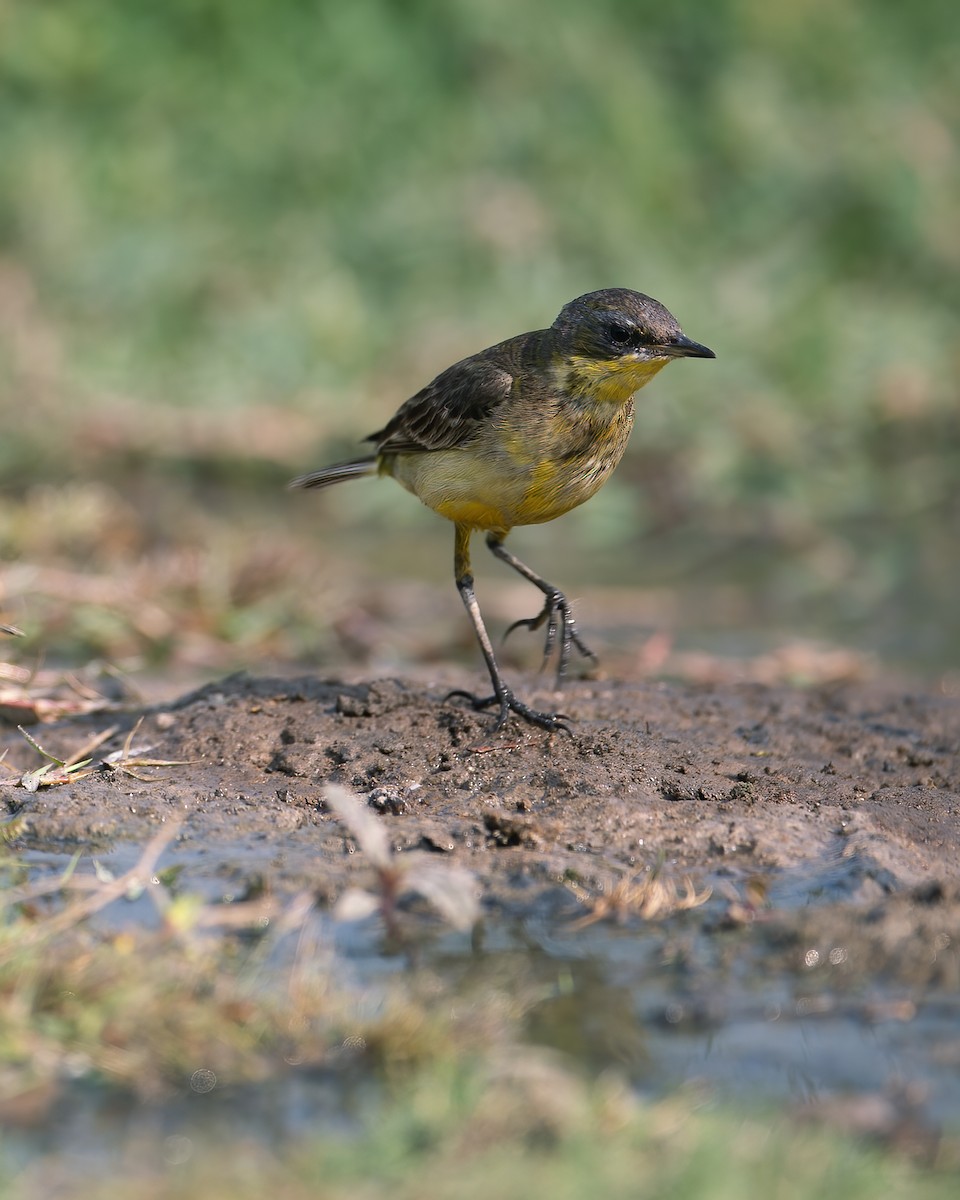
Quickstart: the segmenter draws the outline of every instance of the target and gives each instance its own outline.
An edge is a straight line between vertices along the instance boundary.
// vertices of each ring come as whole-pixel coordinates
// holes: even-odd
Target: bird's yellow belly
[[[607,479],[622,455],[622,449],[614,455],[608,450],[574,461],[553,457],[531,462],[529,456],[517,457],[508,451],[480,455],[474,450],[455,450],[406,455],[398,454],[384,468],[427,506],[449,520],[483,530],[505,531],[515,526],[542,523],[554,519],[589,499]]]

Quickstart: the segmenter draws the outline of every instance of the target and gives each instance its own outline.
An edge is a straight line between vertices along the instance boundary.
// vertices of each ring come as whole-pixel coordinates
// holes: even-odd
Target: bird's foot
[[[499,709],[493,732],[498,732],[505,724],[512,713],[531,724],[552,732],[563,732],[572,736],[571,731],[566,723],[570,719],[563,714],[549,714],[532,708],[520,701],[508,688],[487,697],[478,697],[464,690],[457,689],[447,694],[445,701],[458,697],[467,700],[474,710],[478,711],[497,705]]]
[[[598,657],[586,644],[579,635],[571,606],[565,595],[553,587],[546,595],[543,608],[535,617],[517,620],[509,626],[504,635],[504,640],[516,629],[522,626],[536,632],[545,622],[547,626],[541,670],[545,668],[559,639],[559,652],[557,676],[558,683],[565,674],[569,659],[571,645],[584,657],[598,663]]]

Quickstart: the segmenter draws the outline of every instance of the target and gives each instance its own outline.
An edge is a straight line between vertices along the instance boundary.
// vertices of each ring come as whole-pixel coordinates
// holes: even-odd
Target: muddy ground
[[[95,762],[120,748],[134,720],[145,716],[131,752],[184,765],[101,771],[72,785],[5,789],[9,805],[28,814],[28,843],[39,851],[144,841],[168,818],[182,821],[177,848],[206,856],[205,874],[228,880],[231,892],[256,878],[281,891],[311,885],[327,901],[366,865],[338,823],[323,809],[322,784],[333,779],[357,791],[382,815],[397,851],[426,848],[476,872],[487,907],[517,909],[569,898],[569,880],[592,886],[658,864],[711,884],[763,878],[765,890],[786,887],[793,907],[817,898],[867,901],[906,889],[956,880],[960,834],[960,700],[860,683],[810,690],[755,685],[589,682],[570,683],[562,693],[527,691],[541,707],[560,706],[571,718],[572,736],[546,733],[515,722],[493,735],[491,717],[444,699],[445,682],[430,686],[393,679],[268,678],[242,674],[145,710],[103,713],[41,727],[44,747],[66,758],[98,731],[116,725],[116,733],[96,751]],[[9,731],[7,763],[36,768],[38,757],[17,733]]]
[[[464,676],[415,680],[255,676],[242,673],[163,704],[77,717],[33,728],[45,749],[67,759],[105,729],[114,731],[95,751],[91,774],[75,782],[25,789],[17,772],[36,770],[40,757],[20,734],[7,730],[7,805],[28,818],[17,842],[40,868],[62,870],[66,855],[80,849],[123,869],[163,824],[179,823],[163,862],[183,869],[176,886],[219,900],[308,890],[326,907],[351,884],[376,889],[370,856],[324,806],[323,785],[337,780],[368,800],[400,858],[412,849],[473,873],[484,916],[482,934],[428,954],[453,981],[475,970],[540,981],[543,999],[529,1014],[530,1036],[573,1055],[582,1066],[626,1068],[638,1088],[654,1094],[701,1079],[753,1104],[767,1096],[814,1106],[817,1116],[928,1155],[942,1128],[960,1125],[960,701],[955,697],[860,682],[803,690],[780,686],[662,682],[578,682],[557,696],[528,681],[524,696],[571,717],[569,737],[514,724],[494,735],[492,717],[443,698]],[[645,881],[665,881],[668,896],[711,898],[684,912],[643,911]],[[345,950],[362,969],[381,970],[385,948],[378,935],[362,935]],[[400,916],[422,926],[423,906],[414,902]],[[116,757],[139,718],[123,770]]]

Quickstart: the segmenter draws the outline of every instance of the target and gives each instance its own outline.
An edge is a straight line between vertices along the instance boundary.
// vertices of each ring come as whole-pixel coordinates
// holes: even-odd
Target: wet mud
[[[791,908],[830,898],[869,900],[913,886],[956,879],[960,836],[960,703],[954,698],[853,684],[810,690],[752,685],[580,682],[559,693],[528,692],[541,707],[561,706],[571,719],[571,734],[551,734],[514,722],[495,735],[491,716],[443,699],[445,689],[391,679],[349,682],[311,677],[267,678],[240,674],[139,713],[101,714],[42,728],[43,746],[65,758],[110,724],[117,732],[96,751],[95,762],[121,747],[135,719],[144,717],[129,754],[179,765],[101,770],[78,782],[35,791],[6,788],[8,804],[27,813],[30,844],[38,849],[145,840],[166,819],[182,821],[178,844],[185,850],[217,849],[219,873],[254,869],[281,890],[312,882],[330,897],[364,864],[342,828],[325,810],[321,788],[329,780],[347,785],[381,814],[396,850],[424,849],[448,856],[478,874],[487,906],[522,909],[571,878],[589,883],[662,864],[710,882],[764,877],[774,901]],[[36,767],[36,753],[15,733],[5,735],[8,765]]]

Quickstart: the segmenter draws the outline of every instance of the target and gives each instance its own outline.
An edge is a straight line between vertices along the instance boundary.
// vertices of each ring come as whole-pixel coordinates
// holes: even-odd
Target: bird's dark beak
[[[715,353],[707,347],[692,340],[680,333],[667,348],[672,357],[691,357],[709,359],[717,358]]]

